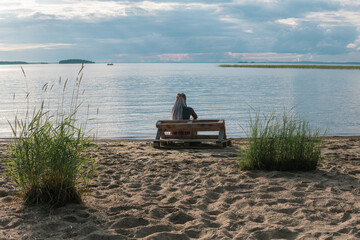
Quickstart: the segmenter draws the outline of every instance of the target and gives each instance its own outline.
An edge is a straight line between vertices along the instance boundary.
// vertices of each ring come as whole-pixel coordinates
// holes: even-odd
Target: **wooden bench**
[[[186,147],[190,147],[192,143],[201,143],[208,142],[215,143],[217,147],[225,147],[231,144],[230,140],[226,139],[225,120],[160,120],[155,124],[158,130],[154,142],[154,147],[158,148],[162,145],[167,145],[170,143],[182,143]],[[206,132],[214,132],[215,130],[216,134],[208,135],[210,134],[200,134]]]

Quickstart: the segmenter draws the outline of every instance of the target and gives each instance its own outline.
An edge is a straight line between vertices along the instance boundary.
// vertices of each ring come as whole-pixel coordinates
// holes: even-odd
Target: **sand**
[[[84,197],[84,204],[71,204],[55,209],[50,209],[43,206],[24,206],[16,197],[16,188],[4,175],[4,163],[0,164],[0,239],[191,239],[360,239],[360,137],[327,137],[323,152],[324,160],[316,171],[306,172],[250,171],[240,171],[236,162],[237,148],[247,143],[245,139],[236,140],[233,146],[223,149],[154,149],[149,141],[103,141],[99,143],[99,150],[94,156],[99,160],[101,172],[92,183],[90,195]],[[0,142],[0,159],[9,156],[6,142]]]

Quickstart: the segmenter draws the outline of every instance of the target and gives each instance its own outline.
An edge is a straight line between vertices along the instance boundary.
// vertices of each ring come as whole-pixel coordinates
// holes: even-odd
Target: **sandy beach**
[[[84,204],[72,204],[52,210],[41,206],[24,206],[16,196],[16,188],[4,174],[5,164],[0,164],[0,239],[184,239],[360,239],[360,137],[330,137],[325,139],[323,153],[324,161],[320,163],[317,170],[309,172],[241,171],[237,166],[237,149],[246,145],[246,139],[233,140],[233,146],[222,149],[153,149],[151,140],[135,141],[108,140],[99,142],[98,151],[93,155],[99,162],[100,173],[92,183],[90,194],[84,197]],[[0,144],[0,159],[9,157],[8,144],[3,140]]]

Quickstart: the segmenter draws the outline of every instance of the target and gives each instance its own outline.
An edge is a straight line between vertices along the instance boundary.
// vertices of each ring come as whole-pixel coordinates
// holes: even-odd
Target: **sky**
[[[85,0],[0,0],[0,61],[57,62],[64,59],[78,58],[100,62],[195,62],[284,61],[360,62],[360,0],[164,0],[160,1]]]

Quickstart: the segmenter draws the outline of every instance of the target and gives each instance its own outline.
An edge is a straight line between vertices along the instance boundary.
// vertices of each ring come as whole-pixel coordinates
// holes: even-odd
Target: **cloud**
[[[281,54],[273,52],[259,53],[235,53],[229,52],[225,54],[233,58],[239,59],[243,61],[298,61],[302,61],[311,59],[311,55],[298,54],[290,53],[281,53]]]
[[[17,18],[33,18],[43,20],[55,19],[64,20],[69,20],[74,19],[93,22],[94,21],[125,17],[128,16],[151,16],[155,15],[159,12],[163,12],[175,10],[177,8],[183,8],[188,10],[197,9],[216,9],[220,7],[216,4],[196,3],[169,2],[147,1],[109,1],[91,0],[73,1],[69,0],[49,1],[43,1],[39,2],[34,0],[11,2],[6,1],[2,6],[0,10],[0,16],[4,15],[8,16],[11,15]]]
[[[350,43],[345,47],[350,48],[356,48],[356,44],[354,43]]]
[[[224,54],[226,55],[233,58],[240,58],[238,57],[243,56],[244,53],[238,53],[228,52]]]
[[[11,51],[32,50],[30,49],[46,49],[48,50],[60,48],[65,48],[73,46],[75,44],[56,43],[38,44],[8,44],[0,43],[0,51],[4,52]]]
[[[328,0],[328,2],[339,4],[342,6],[350,6],[348,7],[360,6],[360,2],[357,0]]]
[[[298,24],[298,20],[295,18],[288,18],[286,19],[279,19],[275,21],[278,23],[279,23],[292,26],[292,27],[296,27]]]
[[[171,10],[179,4],[175,3],[159,3],[147,1],[133,3],[129,1],[123,1],[119,2],[113,1],[100,1],[96,0],[92,1],[88,0],[82,1],[66,1],[62,0],[51,2],[44,1],[40,3],[34,0],[29,0],[25,1],[18,1],[16,5],[14,4],[9,5],[3,4],[0,11],[0,15],[12,13],[12,15],[18,18],[56,19],[67,20],[73,19],[86,20],[90,20],[114,18],[132,15],[150,15],[157,11],[167,11]]]
[[[359,51],[360,51],[360,35],[353,43],[349,43],[346,47],[350,49],[355,49]]]
[[[172,62],[181,62],[185,60],[188,60],[189,58],[189,54],[185,53],[183,54],[160,54],[156,56],[161,60],[159,61]]]
[[[275,4],[279,2],[279,0],[234,0],[233,3],[236,4],[241,5],[258,4]]]
[[[121,54],[117,54],[114,56],[119,57],[122,58],[120,57],[125,57],[129,55],[130,54],[119,53]]]
[[[134,62],[139,61],[174,61],[217,62],[234,61],[240,58],[255,59],[306,59],[310,56],[332,56],[336,58],[340,56],[350,56],[354,58],[360,47],[360,1],[342,0],[320,0],[314,1],[292,0],[154,0],[147,1],[138,0],[1,0],[0,15],[0,25],[2,58],[19,58],[36,56],[40,57],[60,59],[72,57],[86,57],[90,59],[109,59]],[[72,45],[60,45],[66,43]]]
[[[144,60],[154,62],[191,62],[195,60],[196,62],[196,57],[199,56],[206,55],[203,53],[165,53],[163,54],[162,54],[146,56],[140,57]]]
[[[342,26],[351,25],[355,26],[360,27],[360,17],[359,12],[360,8],[355,11],[347,11],[343,10],[335,11],[311,12],[307,14],[306,15],[304,19],[302,19],[303,21],[307,21],[319,23],[322,26],[327,27]]]

